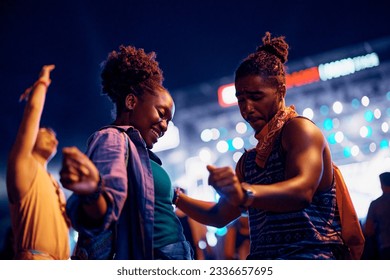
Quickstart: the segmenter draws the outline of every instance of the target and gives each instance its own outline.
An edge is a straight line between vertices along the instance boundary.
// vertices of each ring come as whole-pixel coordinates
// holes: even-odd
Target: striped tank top
[[[250,254],[247,259],[329,259],[336,258],[334,253],[342,244],[340,219],[336,204],[336,194],[335,183],[327,192],[316,192],[311,203],[308,207],[298,211],[279,213],[267,211],[256,208],[249,208],[249,216],[251,245]],[[281,144],[281,133],[276,139],[275,144],[264,169],[260,167],[255,163],[256,152],[255,148],[246,152],[245,162],[243,164],[243,175],[244,181],[250,184],[262,184],[267,185],[285,180],[285,156]]]

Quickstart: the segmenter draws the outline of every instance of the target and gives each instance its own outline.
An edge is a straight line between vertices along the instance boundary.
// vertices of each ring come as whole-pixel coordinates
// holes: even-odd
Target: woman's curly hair
[[[123,108],[125,99],[128,94],[132,93],[137,96],[142,96],[146,89],[150,91],[156,87],[162,87],[163,77],[163,73],[159,66],[159,63],[155,60],[156,56],[155,52],[145,53],[144,49],[121,45],[119,47],[119,51],[113,51],[109,53],[107,58],[102,64],[102,70],[101,74],[102,84],[102,92],[107,95],[116,105],[117,109],[119,111]]]
[[[284,36],[277,37],[275,38],[271,38],[271,33],[267,31],[262,39],[263,44],[257,48],[255,52],[251,54],[246,58],[242,62],[237,69],[235,73],[235,79],[251,75],[259,75],[263,77],[276,78],[278,83],[285,83],[285,64],[288,58],[288,50],[289,46],[286,42]]]

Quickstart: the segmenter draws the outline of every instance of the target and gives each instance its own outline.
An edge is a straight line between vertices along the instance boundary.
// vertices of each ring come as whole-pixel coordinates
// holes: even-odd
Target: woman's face
[[[278,91],[278,88],[260,76],[256,75],[251,75],[249,76],[245,76],[237,79],[235,83],[236,90],[236,94],[240,111],[243,118],[249,123],[256,133],[260,132],[263,127],[272,119],[284,103],[284,93]]]
[[[139,131],[147,146],[150,150],[160,137],[162,137],[167,130],[169,121],[172,120],[174,112],[174,103],[170,94],[165,89],[159,89],[154,91],[154,93],[145,92],[142,97],[136,97],[136,101],[131,118],[131,124]]]

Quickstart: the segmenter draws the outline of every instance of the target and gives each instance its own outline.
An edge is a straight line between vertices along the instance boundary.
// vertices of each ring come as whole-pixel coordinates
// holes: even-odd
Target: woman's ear
[[[125,106],[126,110],[129,110],[130,111],[134,109],[137,102],[137,97],[133,94],[131,93],[127,95],[125,99]]]

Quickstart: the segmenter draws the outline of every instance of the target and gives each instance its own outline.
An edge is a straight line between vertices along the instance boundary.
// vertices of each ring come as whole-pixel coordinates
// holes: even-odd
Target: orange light
[[[300,86],[311,83],[315,82],[320,81],[319,71],[318,70],[318,66],[309,68],[286,75],[286,87],[289,88]]]

